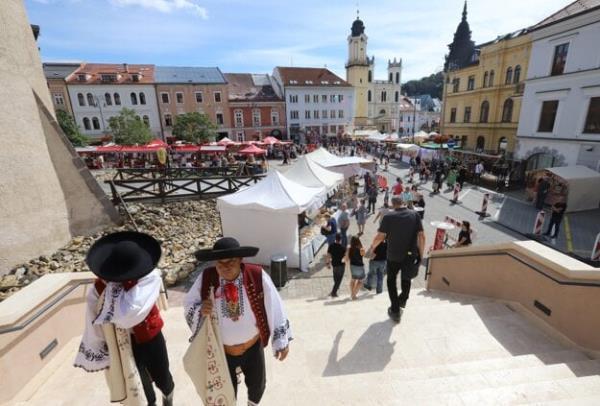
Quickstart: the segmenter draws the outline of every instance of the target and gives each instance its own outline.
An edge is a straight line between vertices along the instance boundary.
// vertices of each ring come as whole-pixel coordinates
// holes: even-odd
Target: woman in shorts
[[[351,297],[352,301],[357,299],[357,295],[361,288],[365,277],[365,271],[363,258],[366,253],[358,236],[351,236],[350,245],[347,251],[345,263],[350,264],[351,278],[350,287]]]

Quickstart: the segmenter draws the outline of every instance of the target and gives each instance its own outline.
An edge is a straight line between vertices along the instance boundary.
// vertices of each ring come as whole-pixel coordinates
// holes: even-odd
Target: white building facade
[[[555,17],[553,21],[543,22],[532,32],[533,42],[517,134],[518,142],[516,153],[517,157],[528,161],[528,169],[572,165],[583,165],[600,171],[600,44],[600,11],[599,7],[574,14],[568,12],[568,5],[562,18]]]
[[[373,80],[373,76],[375,71],[375,57],[370,57],[369,62],[368,85],[367,101],[368,103],[368,124],[375,127],[382,133],[389,133],[397,131],[400,125],[400,115],[399,117],[402,96],[401,91],[401,82],[402,60],[388,61],[387,76],[386,80]]]
[[[411,136],[423,129],[428,132],[434,131],[438,131],[441,114],[439,106],[436,105],[434,108],[430,109],[426,106],[422,106],[420,98],[410,98],[403,96],[400,101],[399,107],[400,111],[399,116],[399,136]]]
[[[291,138],[300,142],[309,142],[316,138],[328,136],[336,136],[345,134],[352,123],[354,104],[354,88],[348,83],[327,69],[321,68],[310,68],[278,67],[273,70],[274,85],[276,93],[286,101],[286,112],[287,132]]]

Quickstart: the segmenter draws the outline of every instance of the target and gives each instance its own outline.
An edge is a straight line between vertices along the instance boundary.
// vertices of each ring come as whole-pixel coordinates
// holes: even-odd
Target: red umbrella
[[[270,136],[266,136],[262,141],[263,144],[270,145],[282,143],[277,138]]]
[[[237,153],[247,155],[263,155],[267,153],[267,151],[263,149],[259,148],[255,145],[251,145],[251,146],[246,147],[241,150]]]
[[[173,151],[177,152],[192,153],[200,151],[200,147],[196,145],[187,144],[185,145],[176,145],[172,147]]]
[[[227,137],[223,137],[219,142],[218,140],[217,145],[231,145],[236,143]]]
[[[122,146],[118,145],[105,145],[103,146],[98,146],[96,150],[96,152],[103,153],[110,153],[121,152]]]

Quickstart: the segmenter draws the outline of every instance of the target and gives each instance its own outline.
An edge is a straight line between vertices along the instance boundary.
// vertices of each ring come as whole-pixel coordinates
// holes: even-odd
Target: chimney
[[[126,73],[129,73],[128,66],[128,64],[127,63],[123,63],[123,67]]]

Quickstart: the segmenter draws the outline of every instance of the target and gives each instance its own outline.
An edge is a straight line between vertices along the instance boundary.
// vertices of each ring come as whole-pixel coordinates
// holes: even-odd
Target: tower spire
[[[465,0],[464,5],[462,16],[462,21],[466,21],[467,17],[467,0]]]

